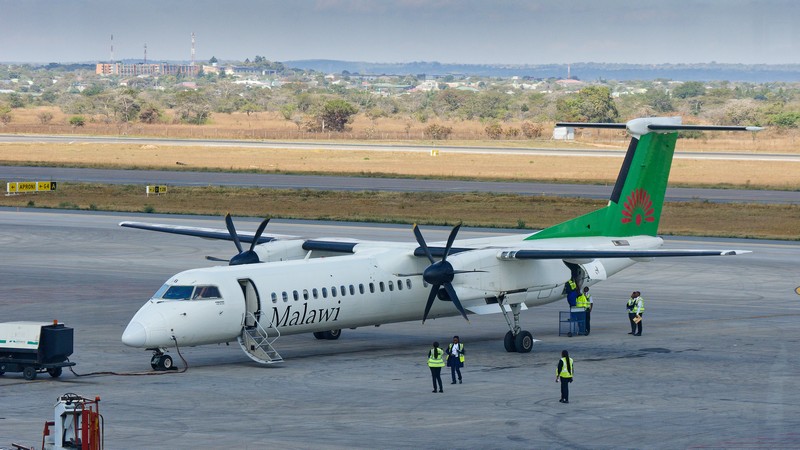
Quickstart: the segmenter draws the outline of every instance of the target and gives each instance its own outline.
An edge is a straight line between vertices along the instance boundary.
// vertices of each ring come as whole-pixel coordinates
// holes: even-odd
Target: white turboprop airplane
[[[121,226],[207,238],[233,240],[239,252],[227,265],[183,271],[173,276],[137,311],[122,335],[124,345],[152,350],[151,367],[162,370],[174,367],[167,348],[238,341],[245,353],[260,364],[283,361],[273,345],[280,335],[312,332],[317,339],[339,339],[341,329],[456,315],[503,313],[510,328],[503,341],[507,352],[531,352],[534,340],[530,332],[520,329],[520,311],[565,298],[567,281],[572,278],[580,285],[592,285],[636,263],[658,257],[715,256],[743,254],[740,250],[683,250],[661,249],[663,240],[656,236],[678,130],[759,131],[759,127],[683,126],[679,117],[634,119],[625,124],[556,124],[561,126],[627,129],[632,138],[608,206],[535,233],[474,239],[456,240],[459,225],[453,228],[446,243],[427,244],[417,226],[412,227],[417,243],[380,242],[349,239],[307,239],[293,236],[263,235],[268,220],[263,221],[255,233],[237,233],[228,214],[226,218],[227,230],[122,221]],[[251,243],[249,250],[242,250],[241,242]]]

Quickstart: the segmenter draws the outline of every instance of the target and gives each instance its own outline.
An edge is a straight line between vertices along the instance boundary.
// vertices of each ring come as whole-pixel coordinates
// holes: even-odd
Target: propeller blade
[[[422,323],[424,324],[432,305],[440,287],[439,285],[434,285],[431,290],[428,298],[424,312]]]
[[[226,213],[225,220],[226,226],[230,234],[239,253],[244,252],[242,247],[234,226],[230,213]]]
[[[432,256],[430,251],[426,244],[426,243],[416,223],[413,226],[413,231],[417,241],[420,246],[424,251],[431,264],[436,263]]]
[[[448,282],[443,284],[449,296],[453,303],[464,318],[469,322],[466,312],[461,304],[453,287],[451,283]]]
[[[263,233],[268,224],[270,220],[269,218],[265,218],[261,223],[258,228],[255,234],[252,243],[251,241],[250,251],[253,251],[255,246],[257,245],[258,241]]]
[[[452,229],[450,234],[448,238],[442,261],[445,261],[455,240],[457,234],[461,226],[461,223],[457,225]]]
[[[227,262],[231,261],[229,259],[225,259],[212,256],[206,256],[205,258],[210,261],[221,262]]]

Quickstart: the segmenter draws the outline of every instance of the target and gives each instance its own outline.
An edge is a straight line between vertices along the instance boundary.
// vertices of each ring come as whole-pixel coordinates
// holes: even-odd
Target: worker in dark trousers
[[[563,403],[569,403],[569,383],[573,382],[574,367],[572,358],[570,358],[567,350],[563,350],[557,368],[556,382],[561,382],[561,398],[559,401]]]
[[[583,295],[585,298],[584,305],[585,303],[585,334],[589,336],[590,330],[590,319],[591,313],[593,306],[593,301],[590,293],[589,292],[589,287],[583,287]]]
[[[637,328],[633,336],[641,336],[642,332],[643,324],[644,300],[641,296],[641,293],[637,291],[636,293],[636,297],[634,300],[634,305],[633,309],[634,317],[633,321],[635,322]]]
[[[433,384],[433,393],[437,393],[437,381],[438,383],[438,392],[443,392],[441,373],[441,368],[445,366],[443,357],[444,351],[439,346],[438,340],[433,343],[433,347],[428,354],[428,360],[427,362],[431,372]]]
[[[634,290],[631,295],[626,304],[628,316],[631,328],[631,332],[627,333],[632,335],[636,333],[636,329],[637,325],[634,319],[636,315],[633,311],[636,304],[635,300],[638,296],[639,292]]]
[[[462,379],[461,368],[464,364],[464,344],[460,343],[459,336],[453,336],[453,342],[448,345],[447,354],[447,364],[451,370],[452,384],[456,384],[456,374],[458,378],[458,383],[462,383]]]

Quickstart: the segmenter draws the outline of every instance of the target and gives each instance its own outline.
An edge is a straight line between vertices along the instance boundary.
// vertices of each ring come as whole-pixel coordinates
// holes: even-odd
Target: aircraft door
[[[261,311],[260,298],[256,287],[251,279],[240,279],[239,283],[242,289],[244,295],[246,311],[244,323],[244,327],[252,327],[256,325],[256,322],[260,320],[261,316]]]
[[[584,284],[590,281],[599,281],[607,279],[607,272],[601,262],[597,260],[592,261],[587,263],[581,264],[570,263],[565,261],[565,264],[570,268],[572,279],[576,281],[579,291],[583,286]],[[566,292],[566,285],[565,287],[565,294]]]

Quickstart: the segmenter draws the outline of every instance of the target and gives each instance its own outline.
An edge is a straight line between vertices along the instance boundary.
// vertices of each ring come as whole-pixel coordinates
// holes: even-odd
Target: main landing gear
[[[316,339],[321,340],[337,340],[341,335],[341,329],[332,330],[320,332],[314,332],[313,334]]]
[[[161,371],[172,370],[176,370],[172,357],[166,354],[165,353],[165,349],[157,348],[159,349],[155,349],[152,357],[150,363],[153,370]]]
[[[525,330],[521,330],[519,323],[519,315],[521,308],[520,303],[509,305],[513,316],[513,325],[509,318],[502,299],[498,299],[498,303],[509,326],[510,330],[506,334],[504,338],[504,347],[507,352],[529,353],[532,349],[534,341],[532,334]]]

